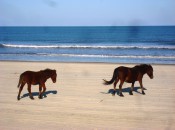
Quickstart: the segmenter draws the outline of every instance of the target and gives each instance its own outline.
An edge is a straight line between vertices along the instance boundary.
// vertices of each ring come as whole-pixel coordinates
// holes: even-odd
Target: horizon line
[[[169,26],[175,26],[175,25],[6,25],[4,26],[0,25],[0,27],[157,27],[155,26],[159,27],[166,26],[164,27]]]

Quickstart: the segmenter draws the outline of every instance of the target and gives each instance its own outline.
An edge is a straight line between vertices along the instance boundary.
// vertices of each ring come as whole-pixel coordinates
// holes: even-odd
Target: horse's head
[[[147,72],[147,75],[151,78],[149,79],[153,79],[154,75],[153,77],[153,69],[151,65],[148,65],[147,68],[146,74]]]
[[[56,84],[56,80],[57,76],[56,70],[52,70],[51,78],[54,84],[55,82]]]

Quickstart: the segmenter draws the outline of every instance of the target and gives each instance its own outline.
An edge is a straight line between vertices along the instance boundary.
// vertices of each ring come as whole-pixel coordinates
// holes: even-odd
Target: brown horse
[[[45,70],[41,70],[37,72],[30,71],[26,71],[20,75],[19,82],[17,87],[19,88],[19,92],[17,98],[19,100],[20,100],[20,96],[21,92],[22,91],[25,84],[27,83],[28,87],[28,89],[29,95],[31,99],[34,99],[31,93],[31,85],[38,85],[39,83],[39,96],[37,96],[41,99],[42,99],[42,95],[46,90],[45,82],[46,82],[48,78],[51,78],[54,84],[56,81],[56,76],[57,78],[56,70],[46,69]],[[43,92],[42,90],[43,88]]]
[[[122,86],[124,82],[131,83],[132,83],[130,92],[128,93],[131,95],[133,95],[132,91],[133,91],[135,81],[139,81],[142,92],[142,94],[146,94],[145,93],[143,89],[142,79],[144,74],[147,74],[152,80],[153,78],[153,69],[151,65],[143,64],[139,65],[134,66],[136,67],[130,68],[122,66],[119,67],[114,70],[113,76],[111,80],[109,81],[104,80],[104,84],[107,85],[109,85],[113,83],[114,81],[114,89],[113,96],[115,95],[116,91],[116,85],[120,79],[119,91],[119,95],[122,96],[123,96],[122,91]]]

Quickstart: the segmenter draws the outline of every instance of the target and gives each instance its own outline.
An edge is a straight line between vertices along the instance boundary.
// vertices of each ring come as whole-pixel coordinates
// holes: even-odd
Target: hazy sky
[[[175,25],[175,0],[0,0],[0,26],[112,26],[145,25]]]

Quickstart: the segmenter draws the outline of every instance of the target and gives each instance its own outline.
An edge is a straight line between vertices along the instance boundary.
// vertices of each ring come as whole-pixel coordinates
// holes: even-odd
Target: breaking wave
[[[129,58],[138,59],[136,58],[143,59],[175,59],[175,56],[158,56],[144,55],[146,56],[138,55],[99,55],[83,54],[57,54],[41,53],[0,53],[0,55],[14,55],[18,56],[22,55],[21,56],[25,55],[32,56],[40,56],[55,57],[80,57],[84,58],[82,57],[89,58]]]
[[[175,46],[131,46],[133,45],[129,46],[121,46],[123,45],[119,46],[121,45],[113,46],[93,45],[26,45],[18,44],[20,45],[16,44],[0,44],[0,48],[7,48],[5,47],[10,48],[37,48],[35,49],[40,48],[49,48],[47,49],[52,48],[68,49],[72,49],[70,48],[75,49],[164,49],[175,50]]]

